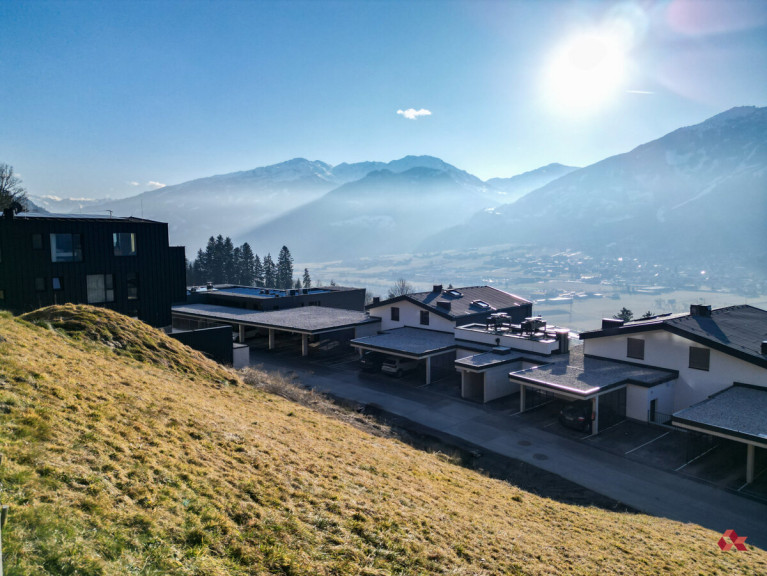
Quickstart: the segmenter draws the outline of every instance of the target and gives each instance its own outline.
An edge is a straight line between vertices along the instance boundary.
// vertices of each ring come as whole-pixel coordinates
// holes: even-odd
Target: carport
[[[678,378],[677,372],[584,356],[581,348],[573,348],[567,356],[556,357],[552,363],[508,374],[510,381],[518,383],[520,387],[520,412],[530,409],[526,396],[529,391],[539,391],[563,400],[590,400],[592,404],[592,435],[597,435],[601,426],[609,426],[625,418],[627,409],[626,402],[627,397],[626,390],[628,386],[652,387]],[[600,408],[603,414],[600,418]]]
[[[673,414],[672,425],[745,444],[747,448],[746,465],[746,484],[753,484],[755,473],[755,451],[757,447],[763,449],[767,448],[767,388],[737,384],[695,405]]]
[[[339,333],[353,329],[355,337],[375,333],[380,327],[380,319],[372,318],[365,312],[333,308],[313,306],[265,312],[261,312],[233,307],[204,304],[175,305],[172,309],[172,318],[190,319],[231,325],[239,330],[239,341],[244,342],[246,328],[250,327],[268,330],[268,346],[270,351],[275,348],[276,333],[280,332],[301,335],[302,356],[309,356],[309,336]]]
[[[361,352],[367,350],[380,352],[391,356],[426,361],[426,384],[431,383],[432,359],[438,361],[443,358],[452,364],[456,348],[454,335],[451,333],[441,332],[410,327],[394,329],[371,336],[356,338],[350,344]]]
[[[461,375],[461,394],[462,398],[485,403],[514,394],[519,391],[519,383],[510,380],[508,376],[510,372],[514,372],[551,362],[550,358],[533,354],[529,352],[516,351],[505,347],[495,347],[491,351],[456,359],[454,365]]]

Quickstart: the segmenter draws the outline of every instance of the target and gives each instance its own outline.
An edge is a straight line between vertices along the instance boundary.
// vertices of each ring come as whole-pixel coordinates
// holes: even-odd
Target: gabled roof
[[[418,306],[445,318],[453,320],[460,317],[499,310],[503,310],[532,303],[528,300],[490,286],[467,287],[453,288],[436,291],[414,293],[400,296],[366,306],[366,310],[371,310],[403,301],[408,301]],[[438,306],[439,301],[450,303],[450,309]]]
[[[767,355],[761,353],[762,342],[767,340],[767,311],[747,305],[738,305],[711,310],[711,316],[703,315],[679,314],[656,317],[652,319],[629,322],[621,326],[592,331],[582,332],[580,338],[585,340],[593,338],[645,332],[655,330],[664,330],[683,337],[695,342],[765,368],[767,368]]]

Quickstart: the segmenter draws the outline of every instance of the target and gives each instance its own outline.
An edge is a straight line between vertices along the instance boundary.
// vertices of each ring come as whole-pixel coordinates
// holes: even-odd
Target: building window
[[[707,348],[690,347],[689,358],[689,368],[700,370],[709,371],[710,361],[710,350]]]
[[[109,274],[103,275],[87,275],[86,279],[87,283],[87,302],[90,304],[109,302],[114,302],[113,275]]]
[[[126,285],[127,299],[130,300],[136,300],[139,298],[138,287],[138,277],[137,273],[133,272],[129,272],[127,275]]]
[[[39,292],[45,291],[45,278],[43,277],[36,277],[35,280],[35,290]]]
[[[136,240],[135,233],[113,233],[113,238],[114,256],[132,256],[136,255]]]
[[[391,321],[399,321],[399,314],[400,310],[399,307],[391,307],[390,309]]]
[[[42,234],[36,233],[32,235],[32,248],[38,250],[43,248],[42,243]]]
[[[52,280],[52,287],[54,291],[60,291],[63,289],[62,286],[62,282],[60,277],[53,277]]]
[[[420,314],[420,324],[423,325],[429,325],[429,312],[427,311],[421,311]]]
[[[633,338],[627,338],[627,357],[637,359],[644,360],[645,348],[645,342],[643,339]]]
[[[51,246],[51,258],[52,262],[78,262],[82,261],[82,253],[81,236],[78,234],[50,234]]]

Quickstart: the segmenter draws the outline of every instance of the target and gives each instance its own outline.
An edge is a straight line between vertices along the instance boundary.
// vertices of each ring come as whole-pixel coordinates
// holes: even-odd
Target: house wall
[[[171,322],[171,304],[185,299],[184,247],[169,247],[167,223],[113,219],[42,218],[4,217],[0,218],[0,287],[5,297],[0,303],[0,307],[22,312],[53,304],[76,303],[87,304],[87,275],[113,275],[113,301],[96,304],[142,320],[154,326],[169,326]],[[80,234],[82,254],[81,261],[52,262],[50,234]],[[136,255],[115,255],[112,233],[136,233]],[[128,299],[128,274],[137,276],[138,299]],[[39,248],[33,246],[33,236],[39,234],[42,242]],[[59,278],[61,289],[54,290],[52,278]],[[37,290],[36,278],[42,278],[43,289]]]
[[[710,349],[710,365],[708,371],[689,368],[689,346],[707,348],[682,336],[660,329],[641,333],[626,334],[584,340],[584,354],[675,370],[679,371],[679,377],[673,387],[673,406],[670,412],[675,412],[705,399],[713,394],[731,386],[735,382],[767,387],[767,370],[714,349]],[[645,358],[641,360],[627,357],[627,337],[645,339]],[[660,408],[660,399],[658,411],[666,412]]]
[[[513,363],[492,367],[484,371],[485,377],[484,402],[488,402],[500,398],[513,394],[519,391],[519,382],[512,382],[509,378],[509,373],[513,371],[517,371],[522,369],[522,362],[515,362]]]
[[[467,326],[465,327],[457,327],[455,332],[458,339],[485,344],[493,346],[500,346],[540,354],[549,355],[560,348],[558,342],[554,339],[535,340],[513,336],[506,333],[493,333],[481,328],[475,330]]]
[[[381,329],[381,322],[372,322],[367,324],[361,325],[355,327],[355,333],[354,338],[359,338],[363,337],[376,335]]]
[[[425,309],[408,301],[404,300],[392,304],[388,304],[368,309],[369,315],[381,318],[381,329],[386,330],[408,326],[412,327],[445,332],[454,332],[455,326],[453,321],[429,311],[429,325],[420,325],[420,312]],[[390,307],[399,307],[399,322],[392,321]]]

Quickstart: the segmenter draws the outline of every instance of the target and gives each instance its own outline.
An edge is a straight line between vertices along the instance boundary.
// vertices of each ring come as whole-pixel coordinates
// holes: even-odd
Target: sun
[[[592,33],[584,33],[573,37],[563,43],[553,54],[545,72],[545,96],[552,108],[567,113],[585,113],[595,111],[605,106],[617,95],[624,79],[626,64],[625,47],[618,37],[604,34]]]

